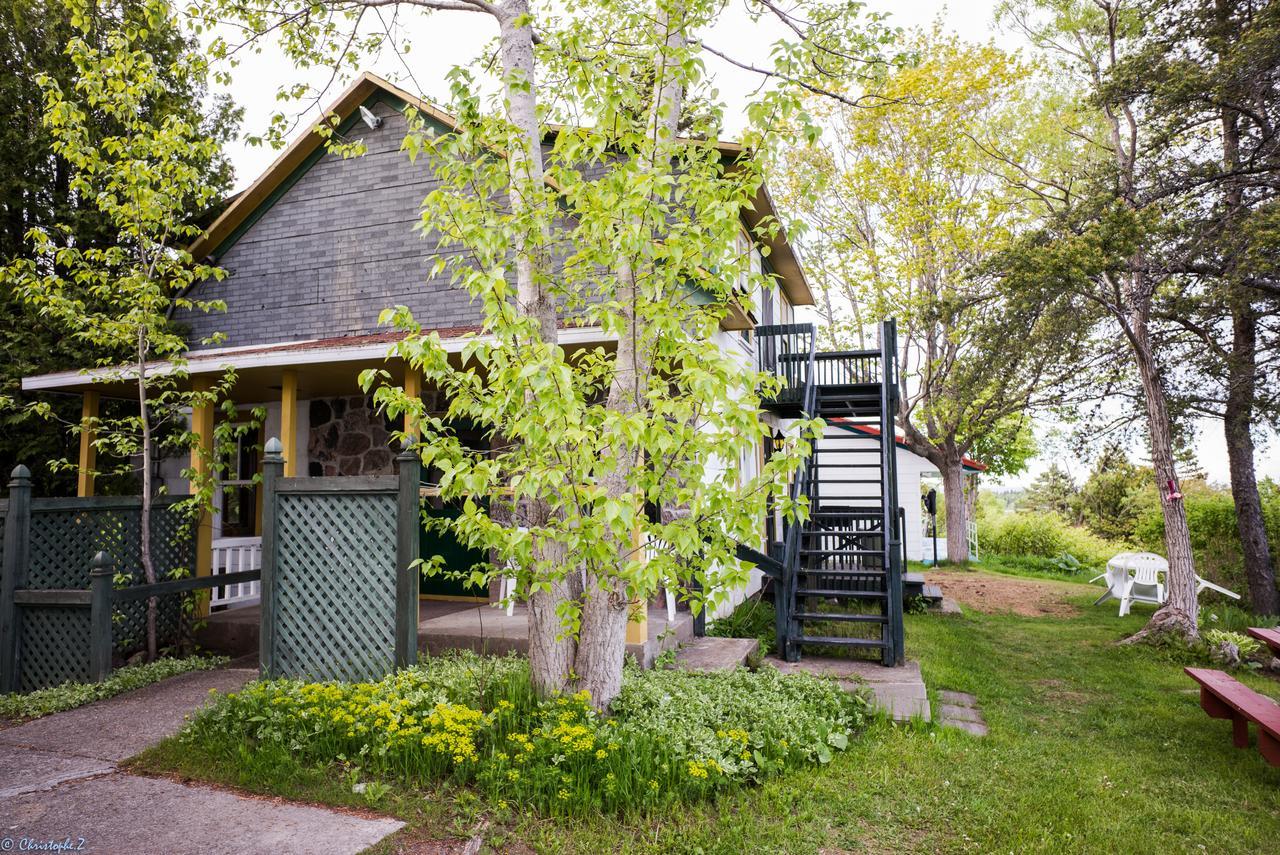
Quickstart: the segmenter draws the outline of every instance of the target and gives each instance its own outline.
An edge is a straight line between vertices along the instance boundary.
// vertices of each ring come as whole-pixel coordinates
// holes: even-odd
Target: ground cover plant
[[[1115,644],[1141,626],[1153,610],[1140,604],[1124,619],[1109,607],[1090,608],[1098,588],[974,572],[992,590],[1002,585],[1041,585],[1060,607],[1052,613],[1027,616],[966,602],[964,616],[907,615],[907,656],[919,660],[931,693],[946,688],[975,694],[992,732],[984,740],[934,726],[896,726],[877,719],[832,760],[768,778],[756,786],[722,790],[716,797],[642,815],[595,814],[561,819],[501,802],[473,789],[444,785],[413,789],[396,786],[376,806],[408,822],[408,829],[371,851],[388,855],[420,842],[483,836],[487,851],[558,853],[813,853],[818,851],[1132,853],[1159,851],[1270,852],[1280,835],[1280,769],[1268,767],[1256,751],[1231,747],[1231,724],[1206,717],[1180,656],[1166,650]],[[333,771],[286,760],[173,739],[133,762],[136,770],[195,778],[305,801],[364,807],[367,799]],[[1280,700],[1280,681],[1243,669],[1235,676],[1256,690]]]
[[[167,658],[148,663],[123,667],[115,671],[106,679],[97,683],[68,683],[27,693],[0,694],[0,719],[30,719],[70,709],[136,689],[189,671],[208,670],[220,667],[230,660],[226,657],[192,656],[184,658]]]
[[[384,793],[390,784],[424,786],[440,781],[472,785],[496,803],[520,803],[553,815],[634,812],[697,799],[789,770],[832,761],[867,721],[866,702],[831,681],[768,669],[711,675],[630,669],[609,715],[597,713],[585,692],[539,700],[533,692],[527,660],[515,657],[486,659],[470,653],[437,657],[374,683],[307,683],[284,679],[256,683],[220,699],[195,719],[179,739],[189,747],[233,759],[251,751],[258,763],[294,759],[316,767],[342,766],[364,793]]]

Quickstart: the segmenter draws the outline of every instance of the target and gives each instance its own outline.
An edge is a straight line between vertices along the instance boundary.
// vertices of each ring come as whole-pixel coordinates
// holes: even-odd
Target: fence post
[[[114,562],[105,551],[100,551],[92,558],[90,573],[90,681],[99,682],[110,676],[112,659],[113,641],[112,601],[114,578]]]
[[[274,624],[273,580],[277,554],[276,540],[277,482],[283,475],[284,464],[283,447],[279,439],[272,437],[265,445],[263,463],[263,497],[260,586],[260,640],[259,663],[260,677],[264,679],[272,678],[277,670],[274,655]]]
[[[29,469],[20,463],[13,469],[9,487],[9,503],[6,515],[2,563],[0,563],[0,693],[18,692],[20,686],[20,616],[15,600],[15,592],[25,584],[30,548],[31,483]]]
[[[395,662],[397,668],[407,668],[417,663],[417,644],[419,584],[420,569],[417,564],[419,558],[421,517],[419,488],[421,460],[407,441],[397,458],[398,491],[397,506]]]

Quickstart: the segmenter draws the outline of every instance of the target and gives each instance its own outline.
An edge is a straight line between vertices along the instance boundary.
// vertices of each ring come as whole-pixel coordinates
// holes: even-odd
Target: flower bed
[[[772,669],[703,676],[675,671],[629,671],[611,715],[603,716],[591,708],[584,693],[538,701],[530,689],[527,661],[516,657],[485,659],[470,653],[437,658],[372,684],[261,682],[222,698],[193,721],[181,737],[226,751],[285,752],[314,765],[345,764],[371,776],[412,784],[443,780],[473,784],[500,804],[508,799],[556,814],[643,809],[706,796],[792,768],[829,761],[865,722],[867,704],[832,682],[804,675],[782,675]]]

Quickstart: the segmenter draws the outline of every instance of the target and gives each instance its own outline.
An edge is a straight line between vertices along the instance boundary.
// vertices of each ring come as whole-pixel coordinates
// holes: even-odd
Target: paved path
[[[116,764],[179,730],[185,717],[207,701],[209,690],[233,691],[256,676],[255,670],[233,668],[187,674],[107,700],[0,731],[0,852],[39,851],[36,845],[69,840],[71,851],[106,853],[160,853],[206,855],[253,853],[335,855],[359,852],[400,828],[402,823],[388,819],[367,819],[314,807],[243,797],[215,789],[117,772]]]

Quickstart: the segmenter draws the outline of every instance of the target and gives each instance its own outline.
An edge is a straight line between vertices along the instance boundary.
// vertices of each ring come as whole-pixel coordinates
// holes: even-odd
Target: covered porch
[[[358,376],[368,368],[385,372],[386,380],[425,402],[429,413],[442,413],[448,406],[443,394],[425,387],[419,373],[389,353],[403,333],[376,334],[199,351],[189,354],[180,387],[202,392],[214,389],[226,372],[235,371],[234,414],[226,413],[216,401],[192,407],[189,425],[200,441],[188,457],[158,460],[154,474],[170,495],[188,494],[193,490],[186,471],[205,475],[213,458],[215,426],[226,421],[249,423],[256,408],[266,412],[259,427],[238,440],[236,449],[223,459],[226,469],[220,476],[213,507],[198,524],[196,543],[196,576],[216,576],[260,569],[262,540],[261,449],[267,437],[280,437],[284,449],[285,477],[382,476],[393,473],[393,436],[403,426],[384,417],[361,388]],[[26,391],[80,395],[82,403],[77,496],[95,496],[97,460],[94,426],[106,399],[137,400],[127,369],[68,371],[23,379]],[[239,612],[259,601],[258,582],[243,582],[212,588],[209,613]],[[425,597],[488,603],[498,598],[498,588],[475,590],[437,578],[423,581]],[[611,344],[597,328],[562,329],[560,342],[567,350]],[[458,328],[435,330],[460,368],[464,343],[473,339],[474,329]],[[452,544],[423,544],[427,554],[444,554],[449,561],[476,560]],[[446,513],[427,482],[422,490],[430,512]],[[149,371],[172,370],[167,364],[157,362]]]
[[[423,654],[437,655],[449,650],[469,650],[485,654],[528,653],[528,613],[524,604],[517,604],[509,616],[505,610],[486,603],[422,599],[419,604],[418,647]],[[689,641],[694,637],[694,621],[690,612],[680,611],[669,621],[666,609],[650,607],[644,620],[632,622],[628,627],[627,654],[634,657],[642,667],[650,667],[658,655]],[[260,610],[256,602],[212,613],[197,637],[205,647],[235,656],[257,653],[259,640]]]

